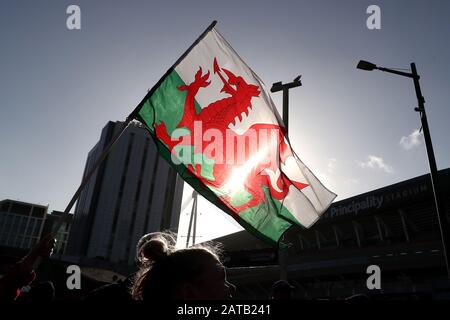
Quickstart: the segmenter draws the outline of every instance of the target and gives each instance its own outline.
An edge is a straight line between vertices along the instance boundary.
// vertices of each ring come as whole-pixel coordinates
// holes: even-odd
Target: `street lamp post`
[[[295,78],[292,82],[288,83],[282,84],[282,82],[277,82],[273,84],[270,90],[272,93],[280,91],[283,91],[283,112],[282,116],[285,129],[286,136],[288,137],[289,118],[289,89],[297,87],[302,86],[301,79],[300,81],[301,75]],[[286,248],[282,248],[279,245],[278,256],[279,254],[280,277],[281,280],[287,280],[287,255]],[[284,234],[280,240],[284,243]]]
[[[449,226],[444,204],[441,198],[440,187],[438,179],[438,172],[431,139],[424,103],[426,102],[422,95],[419,82],[420,76],[418,75],[415,63],[411,63],[411,73],[376,66],[375,64],[361,60],[356,67],[359,69],[369,71],[378,70],[399,75],[413,79],[416,95],[418,102],[418,107],[413,110],[419,112],[424,136],[430,170],[431,181],[434,197],[441,237],[445,262],[447,271],[448,278],[450,279],[449,257],[450,253]]]
[[[283,91],[283,114],[282,114],[284,125],[285,125],[286,135],[288,135],[289,119],[289,89],[294,88],[300,86],[302,86],[301,79],[300,81],[301,76],[297,76],[292,82],[288,83],[282,84],[282,82],[277,82],[273,84],[271,89],[270,90],[272,93],[280,91]]]

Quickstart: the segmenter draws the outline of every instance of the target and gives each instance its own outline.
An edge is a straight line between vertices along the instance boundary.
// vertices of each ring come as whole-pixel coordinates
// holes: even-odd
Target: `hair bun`
[[[161,259],[162,258],[166,257],[170,253],[169,251],[169,247],[167,243],[164,239],[158,238],[156,239],[152,239],[145,243],[142,248],[142,255],[145,260],[144,262],[151,263]]]

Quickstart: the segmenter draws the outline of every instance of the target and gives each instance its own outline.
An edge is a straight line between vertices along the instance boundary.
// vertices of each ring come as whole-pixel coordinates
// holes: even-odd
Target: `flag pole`
[[[149,90],[145,96],[127,118],[136,119],[144,123],[143,119],[139,116],[139,111],[142,107],[150,98],[160,86],[163,82],[173,71],[179,64],[192,50],[215,26],[218,22],[214,19],[212,22],[202,33],[191,45],[176,61],[166,72],[154,86]],[[186,248],[188,247],[191,234],[192,227],[192,223],[194,223],[193,232],[193,243],[195,244],[196,233],[197,215],[197,205],[198,193],[194,190],[193,196],[194,200],[194,203],[192,208],[189,226],[186,244]]]
[[[75,193],[64,211],[65,214],[69,213],[78,198],[91,177],[106,157],[113,146],[117,141],[134,118],[135,119],[140,120],[138,112],[142,107],[142,106],[154,93],[166,78],[175,68],[192,50],[206,35],[206,34],[212,30],[217,23],[215,19],[196,40],[192,44],[177,60],[172,66],[154,86],[148,92],[137,106],[126,119],[121,130],[111,141],[104,150],[96,162],[93,167],[83,179],[79,187]],[[50,234],[54,238],[64,222],[64,218],[61,217]],[[37,267],[42,259],[38,258],[35,262],[33,266]]]
[[[86,176],[83,179],[79,187],[75,193],[63,213],[68,213],[72,208],[74,204],[96,170],[101,164],[107,156],[112,148],[122,135],[128,127],[132,120],[131,118],[127,118],[123,125],[121,129],[108,144],[105,148],[102,153]]]
[[[272,85],[271,92],[275,92],[282,91],[283,93],[283,112],[282,114],[286,137],[288,138],[289,118],[289,89],[297,87],[302,86],[301,79],[300,81],[301,76],[297,76],[292,82],[288,83],[282,84],[282,82],[277,82]],[[287,280],[287,248],[283,247],[279,245],[278,253],[279,259],[280,276],[280,280]],[[280,240],[284,245],[285,236],[283,234]]]
[[[109,153],[112,148],[122,135],[128,127],[132,120],[129,116],[124,123],[121,129],[113,138],[108,144],[105,148],[100,156],[97,160],[94,165],[91,169],[82,180],[80,185],[71,199],[64,211],[65,214],[69,213],[76,201],[87,184],[92,176],[105,159]],[[52,233],[52,235],[56,235],[63,222],[63,217],[58,222],[58,223],[54,229],[56,229]]]
[[[133,119],[128,116],[121,129],[113,138],[108,144],[89,172],[84,176],[80,185],[71,199],[69,203],[64,211],[64,214],[68,214],[83,190],[89,181],[92,176],[105,159],[109,153],[112,148],[122,135],[129,125]],[[62,225],[66,221],[63,214],[58,220],[55,226],[50,233],[51,238],[55,238],[58,232]],[[33,267],[35,270],[41,261],[41,257],[38,257],[34,263]]]
[[[144,104],[154,93],[160,86],[163,82],[192,50],[207,34],[209,32],[214,28],[218,21],[214,20],[204,31],[192,44],[176,61],[166,72],[154,86],[152,87],[141,101],[128,117],[131,118],[138,118],[140,121],[139,113],[138,113]]]
[[[127,117],[121,130],[111,141],[107,146],[88,174],[83,178],[82,182],[64,211],[64,213],[69,213],[75,202],[88,182],[90,178],[106,157],[113,146],[117,141],[131,122],[138,114],[138,112],[144,103],[152,96],[154,92],[164,80],[172,71],[190,52],[206,35],[217,23],[215,19],[208,27],[194,42],[175,63],[158,82],[155,86],[150,89],[146,95],[138,105],[128,117]],[[55,233],[59,230],[59,228],[62,223],[58,223]]]

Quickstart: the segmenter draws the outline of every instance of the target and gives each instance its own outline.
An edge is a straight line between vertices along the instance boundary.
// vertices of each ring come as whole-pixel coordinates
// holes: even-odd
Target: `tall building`
[[[140,237],[145,233],[169,229],[177,231],[182,196],[183,182],[165,160],[159,156],[157,148],[149,134],[140,124],[132,123],[126,130],[114,146],[107,157],[91,178],[77,201],[72,229],[69,240],[67,254],[90,258],[99,258],[115,263],[130,264],[134,262],[136,244]],[[108,122],[102,131],[100,139],[88,154],[85,170],[83,176],[87,174],[110,141],[122,127],[123,122]]]
[[[28,249],[34,246],[40,238],[48,208],[48,206],[6,199],[1,201],[0,202],[0,246],[24,249]]]

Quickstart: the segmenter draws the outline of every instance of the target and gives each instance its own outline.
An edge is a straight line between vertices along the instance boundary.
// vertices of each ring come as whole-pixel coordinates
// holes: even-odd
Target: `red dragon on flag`
[[[246,176],[238,176],[239,180],[243,180],[246,191],[251,195],[251,199],[245,204],[238,206],[233,206],[230,196],[225,195],[220,198],[234,211],[238,213],[248,208],[253,207],[265,201],[265,196],[262,186],[268,187],[273,198],[283,200],[292,184],[300,190],[309,185],[299,181],[290,180],[284,173],[279,171],[279,166],[277,162],[269,159],[280,152],[280,159],[284,165],[287,157],[293,156],[289,146],[284,142],[284,128],[274,124],[253,124],[244,134],[238,134],[228,128],[230,124],[234,124],[236,117],[242,121],[242,114],[248,115],[253,109],[251,101],[253,97],[259,97],[260,91],[258,86],[247,83],[241,76],[237,76],[227,69],[219,67],[216,57],[214,63],[214,74],[217,74],[223,83],[222,91],[230,96],[203,106],[198,114],[195,105],[195,97],[200,89],[208,87],[210,72],[202,75],[202,67],[197,71],[194,79],[190,84],[179,86],[178,90],[187,91],[183,116],[177,128],[186,128],[195,135],[214,130],[218,131],[217,137],[223,141],[214,141],[214,152],[206,152],[211,145],[205,143],[203,137],[196,139],[183,139],[182,143],[189,145],[194,140],[194,154],[207,154],[214,162],[212,179],[201,177],[202,163],[188,164],[188,169],[193,173],[206,185],[220,189],[226,187],[232,177],[233,173],[239,172],[241,165],[247,165]],[[169,136],[163,120],[155,128],[157,138],[166,144],[172,153],[180,141]],[[276,143],[272,141],[259,141],[260,137],[276,139]],[[256,147],[256,154],[260,156],[255,160],[255,153],[249,153],[252,148]],[[201,133],[193,127],[198,122],[201,126]],[[244,155],[244,160],[237,161],[237,154]],[[233,143],[233,149],[227,148],[227,143]],[[232,159],[231,163],[227,163],[224,159]],[[249,137],[256,137],[256,141],[248,138]],[[239,145],[236,141],[241,141],[244,143]],[[228,77],[227,81],[221,71]]]

